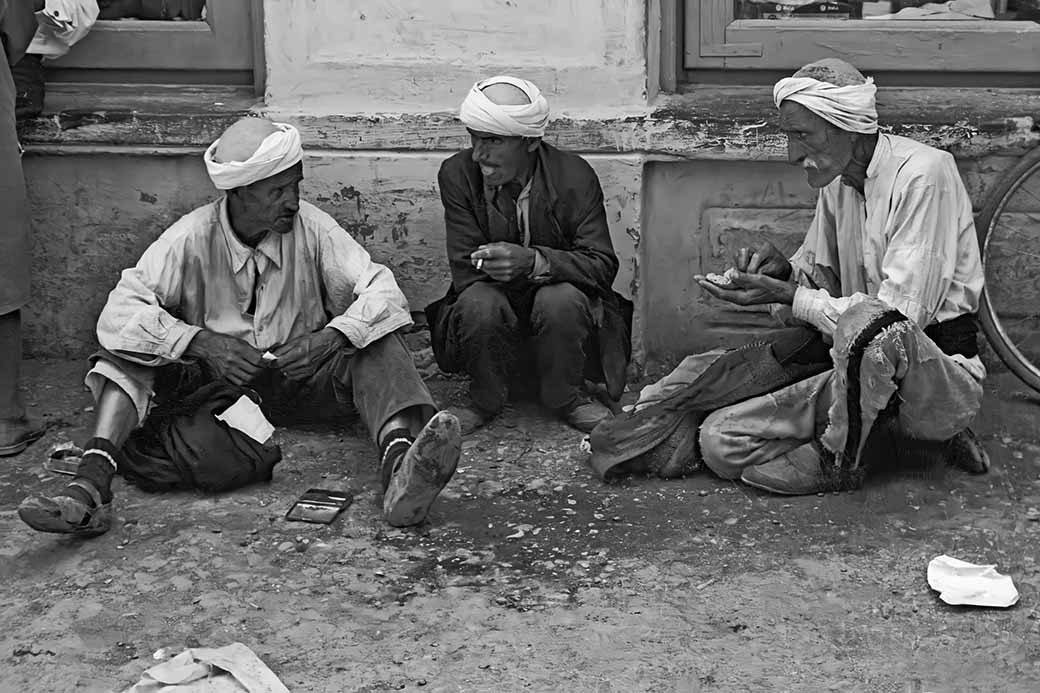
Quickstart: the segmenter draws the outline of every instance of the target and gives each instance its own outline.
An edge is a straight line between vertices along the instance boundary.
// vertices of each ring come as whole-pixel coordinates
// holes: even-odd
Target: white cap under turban
[[[532,82],[519,78],[508,76],[495,76],[475,83],[461,105],[459,116],[464,125],[472,130],[506,136],[539,137],[543,136],[549,119],[549,107],[546,99]],[[505,83],[511,85],[522,91],[530,99],[530,103],[518,105],[500,105],[493,102],[484,94],[483,89],[492,85]]]
[[[291,125],[283,123],[271,123],[276,130],[265,137],[250,154],[241,152],[231,160],[224,161],[225,157],[218,154],[223,138],[215,140],[203,155],[208,173],[215,187],[222,191],[244,186],[273,176],[299,163],[302,159],[302,148],[300,135],[297,129]]]
[[[775,103],[778,108],[783,101],[788,100],[798,103],[825,120],[846,131],[864,134],[872,134],[878,132],[878,118],[875,99],[876,87],[870,77],[864,83],[845,86],[839,86],[807,77],[790,77],[779,80],[774,87],[773,93]]]

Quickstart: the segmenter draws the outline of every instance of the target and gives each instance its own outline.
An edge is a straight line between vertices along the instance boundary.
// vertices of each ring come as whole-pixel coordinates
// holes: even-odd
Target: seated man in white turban
[[[449,158],[440,169],[438,181],[444,209],[452,284],[446,297],[428,308],[434,350],[441,369],[470,375],[470,403],[457,411],[464,433],[473,430],[501,411],[513,386],[526,382],[535,388],[542,404],[579,430],[588,431],[612,412],[583,388],[585,380],[605,383],[609,398],[618,399],[623,390],[630,349],[631,303],[611,290],[619,265],[609,233],[599,179],[583,158],[557,149],[542,140],[549,115],[547,100],[531,81],[500,75],[475,84],[460,107],[460,119],[470,133],[472,147]]]
[[[797,495],[858,487],[862,480],[864,443],[880,418],[897,438],[940,442],[950,462],[978,474],[988,469],[987,455],[968,428],[980,408],[985,370],[978,356],[975,316],[984,282],[970,200],[950,154],[902,137],[878,133],[874,83],[844,61],[829,59],[810,64],[774,85],[774,98],[787,139],[789,162],[804,168],[811,186],[819,190],[816,213],[803,244],[789,261],[770,243],[739,250],[737,264],[722,276],[698,277],[700,285],[713,296],[740,305],[772,304],[776,313],[811,326],[830,348],[829,359],[813,376],[711,411],[699,426],[699,450],[704,463],[716,473],[774,493]],[[733,356],[717,351],[688,357],[672,374],[643,391],[635,409],[648,411],[708,372],[708,366]],[[692,433],[678,427],[669,450]],[[762,371],[744,377],[761,382],[772,376]],[[593,433],[594,457],[598,436],[607,448],[610,437]],[[695,454],[696,445],[687,445],[687,454]]]
[[[38,531],[85,535],[99,534],[109,528],[112,498],[110,486],[124,443],[148,415],[152,401],[183,396],[160,386],[180,380],[188,368],[200,368],[206,378],[257,389],[290,405],[340,418],[360,415],[380,450],[385,519],[395,527],[419,523],[455,470],[461,445],[456,417],[437,410],[398,331],[412,323],[406,300],[387,267],[372,262],[367,252],[327,214],[298,197],[303,168],[299,133],[292,126],[246,117],[233,124],[204,154],[211,181],[226,194],[182,217],[147,249],[134,268],[126,269],[99,317],[97,332],[101,347],[85,380],[97,402],[94,435],[86,444],[76,477],[56,496],[28,498],[19,508],[21,519]]]

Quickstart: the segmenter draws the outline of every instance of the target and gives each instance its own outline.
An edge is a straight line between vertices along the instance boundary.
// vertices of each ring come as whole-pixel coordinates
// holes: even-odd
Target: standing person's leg
[[[12,456],[21,453],[30,444],[41,437],[45,431],[42,427],[33,425],[26,416],[26,411],[20,390],[22,357],[22,336],[20,310],[15,310],[0,317],[0,457]]]
[[[465,435],[499,413],[507,401],[510,378],[517,368],[519,348],[522,336],[517,316],[505,291],[490,282],[476,282],[458,294],[454,303],[444,309],[445,315],[439,319],[445,359],[470,377],[470,406],[455,410]]]
[[[531,340],[534,349],[542,404],[555,411],[571,425],[588,433],[602,420],[612,413],[606,406],[584,394],[582,389],[587,355],[585,350],[592,342],[592,336],[595,325],[590,302],[587,296],[572,284],[566,282],[542,286],[535,292],[530,313]]]
[[[15,122],[14,82],[6,60],[0,55],[0,456],[16,455],[43,433],[27,422],[20,392],[22,349],[21,308],[29,301],[30,240],[28,206]]]
[[[422,523],[436,497],[454,473],[461,451],[459,423],[455,416],[445,411],[437,412],[432,396],[415,368],[413,359],[400,335],[393,333],[358,350],[347,349],[333,359],[327,368],[319,372],[319,379],[331,378],[336,401],[357,410],[380,451],[381,476],[384,493],[384,518],[395,527]]]
[[[64,489],[53,496],[29,496],[19,506],[19,515],[26,524],[39,531],[89,536],[106,532],[110,525],[111,482],[116,472],[121,448],[133,430],[146,417],[155,377],[154,369],[127,362],[112,356],[103,355],[96,360],[85,381],[95,397],[95,420],[93,437],[84,444],[84,452],[74,478]]]

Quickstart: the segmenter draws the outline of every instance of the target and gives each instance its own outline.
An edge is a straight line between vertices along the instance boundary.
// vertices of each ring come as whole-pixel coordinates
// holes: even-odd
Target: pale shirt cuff
[[[352,316],[342,315],[334,317],[326,326],[342,333],[355,348],[361,349],[401,328],[410,326],[414,323],[408,310],[402,310],[395,315],[391,314],[382,317],[373,323],[366,323]]]
[[[830,296],[822,289],[813,290],[806,287],[798,286],[795,292],[792,304],[792,312],[794,317],[813,324],[817,324],[822,319],[826,298]]]
[[[534,281],[544,281],[549,279],[551,274],[551,267],[549,262],[539,250],[534,249],[535,257],[532,270],[527,277]]]
[[[169,345],[169,349],[168,357],[172,360],[176,361],[182,358],[190,343],[198,333],[202,331],[202,327],[186,324],[188,323],[179,322],[170,328],[169,337],[167,341]]]

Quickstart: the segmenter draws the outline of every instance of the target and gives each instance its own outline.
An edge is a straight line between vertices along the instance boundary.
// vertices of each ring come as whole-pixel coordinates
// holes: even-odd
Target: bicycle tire
[[[994,189],[989,193],[987,202],[976,217],[976,227],[983,267],[986,265],[988,244],[994,225],[1003,213],[1009,201],[1025,182],[1034,175],[1040,176],[1040,146],[1025,154],[1014,167],[999,179]],[[1034,363],[1017,348],[1004,329],[991,301],[988,290],[984,288],[980,302],[979,317],[980,324],[989,344],[1000,359],[1016,377],[1031,388],[1040,392],[1040,365]]]

